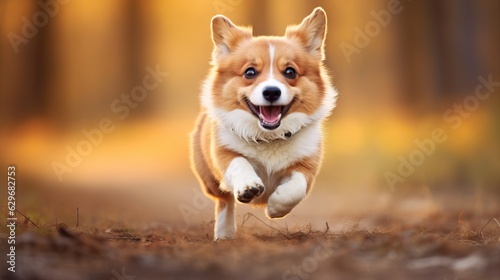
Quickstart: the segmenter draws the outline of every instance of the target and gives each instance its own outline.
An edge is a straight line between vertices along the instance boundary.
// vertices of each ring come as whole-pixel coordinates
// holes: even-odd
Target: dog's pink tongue
[[[281,106],[260,106],[260,112],[263,118],[263,120],[269,123],[276,123],[278,120],[279,122],[279,116],[281,113]]]

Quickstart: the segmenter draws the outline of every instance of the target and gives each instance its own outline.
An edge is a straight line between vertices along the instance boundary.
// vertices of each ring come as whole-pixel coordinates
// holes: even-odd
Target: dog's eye
[[[284,70],[283,74],[286,78],[290,79],[294,79],[297,75],[297,74],[296,70],[292,67],[288,67]]]
[[[244,73],[244,77],[248,79],[252,79],[256,77],[258,74],[257,70],[253,67],[250,67],[246,69]]]

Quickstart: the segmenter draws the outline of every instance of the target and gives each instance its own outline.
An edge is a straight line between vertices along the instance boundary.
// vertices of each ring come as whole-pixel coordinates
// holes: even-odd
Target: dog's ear
[[[221,15],[213,16],[211,23],[212,35],[212,39],[214,44],[213,59],[216,60],[220,57],[230,53],[243,41],[248,40],[252,38],[252,32],[251,28],[247,28],[239,27],[235,25],[226,17]]]
[[[285,36],[289,39],[297,42],[303,46],[310,54],[322,60],[325,58],[324,53],[324,44],[326,33],[327,25],[327,21],[326,12],[320,7],[316,7],[310,15],[303,19],[300,25],[296,26],[288,26],[286,30]]]

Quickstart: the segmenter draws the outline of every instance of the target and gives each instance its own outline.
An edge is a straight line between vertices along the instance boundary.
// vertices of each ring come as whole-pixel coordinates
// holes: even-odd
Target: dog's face
[[[222,16],[215,16],[212,21],[212,35],[215,46],[212,63],[214,67],[203,92],[203,104],[218,117],[218,121],[229,126],[243,137],[253,139],[278,137],[286,132],[296,133],[301,127],[326,116],[334,105],[334,94],[322,65],[324,54],[324,41],[326,30],[326,14],[321,8],[317,8],[298,26],[289,26],[284,37],[253,37],[250,29],[235,26],[230,20]]]

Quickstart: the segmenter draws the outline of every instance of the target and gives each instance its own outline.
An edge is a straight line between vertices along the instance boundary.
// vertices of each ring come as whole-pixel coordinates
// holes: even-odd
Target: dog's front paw
[[[277,188],[270,196],[267,203],[266,213],[269,218],[280,218],[284,217],[299,203],[306,197],[307,192],[307,182],[303,174],[298,172],[293,172],[290,178],[287,182],[282,185],[278,186]]]
[[[269,218],[273,219],[282,218],[284,217],[291,212],[291,210],[295,207],[296,203],[288,203],[283,201],[283,199],[275,194],[274,194],[272,195],[271,195],[268,201],[266,209],[266,214]]]
[[[237,157],[232,160],[228,167],[224,176],[228,186],[233,193],[235,198],[240,202],[245,203],[249,203],[253,199],[260,196],[265,190],[264,185],[260,177],[256,173],[252,165],[243,157]]]
[[[243,203],[248,203],[254,198],[258,197],[263,193],[265,189],[261,180],[258,177],[258,180],[254,180],[254,182],[242,184],[236,191],[235,189],[235,196],[237,200]]]

